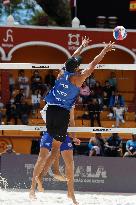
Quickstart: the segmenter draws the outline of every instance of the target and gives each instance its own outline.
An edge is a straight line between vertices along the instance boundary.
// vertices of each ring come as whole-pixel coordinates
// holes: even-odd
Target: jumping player
[[[67,177],[68,194],[68,198],[72,199],[72,201],[74,205],[78,205],[78,204],[75,197],[74,190],[74,169],[73,152],[73,148],[71,140],[69,136],[67,134],[65,142],[62,143],[60,149],[60,151],[65,163],[65,165],[66,178],[59,173],[59,156],[56,156],[56,158],[53,165],[54,171],[53,169],[54,174],[54,178],[55,178],[61,181],[66,181],[66,179]],[[37,163],[39,159],[42,151],[42,150],[46,150],[49,156],[49,153],[52,147],[52,143],[53,139],[47,132],[42,136],[40,146],[40,151]],[[42,172],[36,180],[38,185],[38,190],[43,192],[44,190],[42,186],[42,177],[47,174],[46,169],[46,160],[40,162],[43,163],[44,163],[45,169],[44,171],[44,167]],[[32,199],[36,199],[35,192],[35,183],[34,174],[32,180],[32,185],[30,191],[30,198]],[[74,108],[72,108],[70,112],[70,126],[75,126],[74,115]],[[78,145],[80,144],[80,140],[76,138],[74,133],[72,133],[72,137],[75,144]],[[42,116],[45,122],[45,114],[46,110],[43,109]],[[33,170],[38,169],[38,167],[36,162],[35,169]]]
[[[46,122],[47,132],[53,139],[51,153],[51,155],[48,155],[48,153],[46,149],[42,150],[40,154],[39,159],[37,162],[33,177],[34,179],[38,178],[44,167],[43,161],[46,157],[46,174],[53,163],[60,150],[60,147],[62,143],[66,140],[67,130],[69,122],[70,116],[70,111],[76,100],[79,94],[80,88],[82,84],[85,80],[88,76],[89,77],[94,70],[96,65],[101,61],[107,52],[112,51],[114,47],[113,48],[114,43],[110,43],[104,46],[103,50],[94,59],[88,66],[88,68],[80,72],[79,71],[79,66],[81,63],[81,57],[79,56],[82,50],[85,46],[87,46],[90,41],[90,40],[85,37],[85,39],[83,39],[82,44],[74,53],[72,57],[67,60],[56,81],[54,86],[49,93],[45,98],[47,105],[48,105],[46,114]]]
[[[77,98],[79,94],[80,88],[87,77],[89,77],[94,70],[96,65],[101,61],[107,52],[114,50],[114,43],[110,43],[104,46],[103,50],[94,59],[88,66],[88,68],[80,72],[79,71],[79,66],[81,63],[81,58],[79,55],[81,52],[82,48],[88,45],[89,41],[90,40],[85,37],[85,38],[82,42],[82,44],[77,51],[76,50],[72,57],[68,59],[64,65],[64,69],[58,77],[58,78],[55,83],[55,85],[48,94],[45,99],[48,105],[47,111],[46,122],[47,132],[51,135],[49,136],[53,136],[53,140],[51,153],[51,157],[47,159],[46,164],[46,169],[48,170],[53,162],[56,156],[59,151],[61,145],[64,140],[65,142],[68,125],[69,123],[70,111]]]

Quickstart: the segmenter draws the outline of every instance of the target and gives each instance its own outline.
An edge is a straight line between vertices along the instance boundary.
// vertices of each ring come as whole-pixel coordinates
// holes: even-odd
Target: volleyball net
[[[133,108],[133,110],[133,121],[135,116],[134,110],[136,106],[134,102],[135,94],[135,77],[136,65],[134,64],[100,64],[96,66],[96,69],[95,74],[97,82],[97,80],[104,83],[106,79],[110,72],[115,71],[115,72],[119,72],[117,78],[118,82],[118,86],[117,88],[119,92],[125,96],[126,104],[128,108],[128,112],[129,111],[129,107]],[[43,71],[46,70],[58,70],[62,68],[64,64],[47,64],[17,63],[0,63],[0,72],[3,70],[8,70],[10,73],[12,69],[13,74],[15,69],[16,70],[15,72],[21,69],[26,70],[31,70],[32,73],[34,69],[35,70]],[[136,129],[134,125],[132,128],[117,128],[113,127],[109,128],[105,127],[86,127],[80,126],[82,127],[69,127],[68,132],[79,132],[102,133],[136,133]],[[46,131],[46,126],[38,126],[38,123],[34,126],[26,125],[7,125],[3,124],[5,125],[0,125],[0,130],[10,130],[31,131],[35,131],[33,132],[40,131]],[[81,69],[86,69],[88,65],[88,64],[81,64]],[[106,74],[105,79],[103,78],[105,72]],[[128,116],[128,118],[132,116]],[[126,119],[126,123],[127,125],[127,121]]]
[[[62,68],[65,65],[63,64],[40,64],[24,63],[0,63],[0,70],[4,69],[8,69],[8,70],[12,69],[16,70],[21,69],[25,70],[30,69],[34,70],[37,69],[53,69],[53,70],[57,69],[57,70]],[[107,70],[123,70],[121,71],[126,70],[131,70],[135,71],[136,69],[136,65],[134,64],[99,64],[96,66],[96,70],[102,69]],[[82,69],[86,69],[88,66],[88,64],[81,64],[80,67]]]
[[[97,127],[69,127],[68,130],[68,132],[74,132],[78,133],[78,132],[82,133],[86,132],[95,133],[131,133],[136,134],[136,128],[113,128]],[[37,131],[42,132],[47,130],[46,127],[47,126],[37,126],[21,125],[1,125],[0,128],[0,130],[10,130],[27,131],[32,131],[36,132]]]

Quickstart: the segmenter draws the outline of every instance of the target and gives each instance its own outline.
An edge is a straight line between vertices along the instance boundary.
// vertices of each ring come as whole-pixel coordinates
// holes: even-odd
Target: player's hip
[[[50,151],[52,147],[53,137],[52,137],[47,133],[45,133],[42,137],[40,143],[40,148],[45,148],[49,150]],[[65,141],[61,144],[60,148],[60,152],[68,150],[73,150],[73,147],[72,142],[69,136],[67,134],[66,137]]]

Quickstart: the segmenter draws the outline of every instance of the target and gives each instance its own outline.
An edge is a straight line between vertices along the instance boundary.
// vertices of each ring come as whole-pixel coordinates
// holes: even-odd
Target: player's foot
[[[79,205],[79,203],[77,202],[75,203],[71,204],[73,205]]]
[[[35,194],[35,191],[31,190],[30,189],[29,195],[29,199],[32,200],[36,200],[37,198]]]
[[[67,181],[67,178],[64,176],[60,174],[55,174],[52,176],[56,179],[60,181]]]
[[[72,200],[73,204],[71,205],[79,205],[79,204],[76,199],[74,194],[73,196],[72,194],[68,192],[68,195],[67,193],[68,198]]]

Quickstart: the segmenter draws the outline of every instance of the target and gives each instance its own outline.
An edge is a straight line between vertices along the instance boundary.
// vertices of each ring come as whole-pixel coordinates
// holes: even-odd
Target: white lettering
[[[61,84],[64,88],[68,88],[68,85],[60,83],[60,86]]]
[[[76,170],[75,168],[75,177],[79,177],[94,178],[101,178],[99,177],[103,178],[107,178],[107,173],[105,169],[103,168],[105,167],[99,166],[96,171],[92,171],[92,166],[86,166],[86,170],[83,166],[78,166]]]
[[[34,167],[34,164],[25,164],[25,168],[27,169],[27,174],[31,174]]]
[[[2,47],[6,47],[10,48],[13,47],[13,44],[8,44],[2,43]]]
[[[57,93],[63,96],[67,96],[67,93],[57,90]]]

